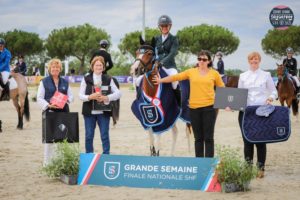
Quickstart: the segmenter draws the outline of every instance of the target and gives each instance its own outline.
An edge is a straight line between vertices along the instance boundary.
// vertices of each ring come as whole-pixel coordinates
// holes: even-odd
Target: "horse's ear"
[[[145,43],[144,38],[143,40],[142,35],[139,36],[140,41],[140,45],[144,45]]]
[[[276,64],[279,68],[280,65],[277,63]]]
[[[155,42],[156,44],[155,38],[156,37],[152,37],[151,44],[151,45],[154,49],[156,45]]]

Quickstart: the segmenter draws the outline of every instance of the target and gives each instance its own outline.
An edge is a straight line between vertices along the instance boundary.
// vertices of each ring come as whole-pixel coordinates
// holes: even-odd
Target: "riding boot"
[[[8,82],[4,85],[2,81],[0,81],[1,82],[0,84],[3,90],[2,90],[1,94],[0,101],[9,101],[10,97],[9,94],[10,96],[9,91],[10,93],[9,88],[9,82]]]
[[[173,89],[175,97],[175,98],[180,108],[181,106],[182,108],[181,99],[181,91],[179,87],[179,85],[174,91]]]

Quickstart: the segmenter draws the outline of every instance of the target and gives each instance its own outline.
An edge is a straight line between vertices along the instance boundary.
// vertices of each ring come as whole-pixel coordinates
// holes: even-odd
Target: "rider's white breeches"
[[[298,77],[296,76],[292,76],[292,77],[295,81],[297,85],[297,87],[300,87],[300,83]]]
[[[2,71],[4,72],[1,72],[4,85],[5,84],[6,84],[8,80],[9,76],[10,73],[6,71]]]

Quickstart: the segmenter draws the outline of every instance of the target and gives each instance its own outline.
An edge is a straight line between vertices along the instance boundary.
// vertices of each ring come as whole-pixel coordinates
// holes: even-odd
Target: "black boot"
[[[10,93],[9,88],[9,82],[8,82],[4,85],[2,81],[0,81],[0,84],[3,90],[2,90],[1,94],[0,101],[8,101],[10,100],[9,91]]]
[[[180,108],[181,106],[182,108],[181,99],[181,91],[179,87],[179,85],[174,91],[173,89],[175,97],[177,102]]]

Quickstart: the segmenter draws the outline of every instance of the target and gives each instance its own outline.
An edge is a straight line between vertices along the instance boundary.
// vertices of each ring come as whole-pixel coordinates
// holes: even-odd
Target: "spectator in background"
[[[93,54],[91,58],[90,63],[91,63],[94,58],[94,57],[99,56],[103,57],[104,59],[105,65],[105,69],[103,73],[104,74],[106,74],[108,70],[110,70],[113,66],[113,64],[110,53],[107,52],[107,49],[109,45],[109,42],[107,40],[103,39],[104,40],[101,40],[99,44],[100,44],[100,49],[96,50]]]
[[[75,69],[73,67],[70,71],[71,76],[75,75]]]
[[[15,66],[14,72],[22,74],[24,76],[26,76],[27,71],[27,67],[25,61],[24,63],[24,58],[21,54],[18,58],[18,62],[16,64],[16,68]]]
[[[217,66],[217,70],[221,76],[222,77],[223,77],[225,73],[224,68],[224,63],[222,59],[223,56],[222,51],[221,53],[220,51],[216,53],[216,55],[218,59]]]

